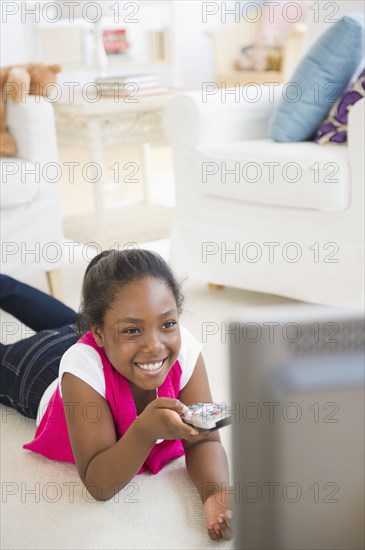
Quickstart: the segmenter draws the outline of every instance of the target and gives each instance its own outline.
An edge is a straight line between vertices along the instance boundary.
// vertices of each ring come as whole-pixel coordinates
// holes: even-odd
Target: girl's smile
[[[114,368],[129,380],[131,386],[144,390],[151,390],[160,387],[177,358],[181,344],[177,307],[174,296],[166,283],[153,277],[146,277],[140,280],[133,281],[121,289],[116,295],[110,307],[105,313],[103,328],[93,328],[94,335],[98,344],[103,347]]]
[[[146,363],[134,363],[137,367],[142,369],[147,375],[155,375],[159,373],[168,357],[163,358],[165,359],[154,361]]]

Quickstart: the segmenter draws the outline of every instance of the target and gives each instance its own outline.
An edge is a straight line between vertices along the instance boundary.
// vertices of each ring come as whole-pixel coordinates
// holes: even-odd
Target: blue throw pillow
[[[284,86],[282,98],[272,120],[269,135],[274,141],[287,142],[303,141],[312,138],[321,122],[325,118],[332,106],[345,89],[362,60],[364,44],[364,14],[350,14],[342,18],[319,37],[299,64],[290,81]]]

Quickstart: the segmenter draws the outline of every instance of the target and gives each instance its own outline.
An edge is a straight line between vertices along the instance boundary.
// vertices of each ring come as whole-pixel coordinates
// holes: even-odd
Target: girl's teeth
[[[148,364],[143,364],[137,363],[137,364],[142,370],[155,371],[162,367],[163,361],[162,361],[158,363]]]

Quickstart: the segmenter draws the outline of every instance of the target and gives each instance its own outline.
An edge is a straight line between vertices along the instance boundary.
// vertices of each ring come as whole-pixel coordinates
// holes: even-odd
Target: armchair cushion
[[[0,227],[2,246],[0,259],[2,272],[15,275],[26,268],[53,271],[62,264],[62,238],[63,240],[59,179],[53,179],[52,167],[58,162],[56,131],[53,107],[51,103],[42,97],[28,95],[23,103],[14,103],[9,101],[7,113],[8,117],[8,126],[18,145],[18,154],[16,158],[2,158],[1,163],[1,196]],[[50,244],[58,247],[57,258],[49,256],[47,251]]]
[[[329,212],[341,211],[348,207],[350,199],[350,169],[348,148],[319,147],[314,142],[302,143],[291,143],[285,146],[267,139],[265,140],[247,140],[201,146],[197,149],[202,165],[200,169],[202,176],[199,183],[204,194],[238,201],[242,201],[265,205],[280,206]]]
[[[1,210],[23,204],[30,203],[36,197],[39,187],[36,176],[35,164],[14,157],[0,158],[0,168],[1,184],[0,188],[1,204]]]
[[[363,54],[364,32],[363,14],[351,14],[344,17],[325,32],[314,44],[302,60],[290,80],[284,96],[275,113],[270,130],[270,138],[280,142],[304,141],[313,137],[318,127],[325,117],[331,107],[342,93],[360,64]]]

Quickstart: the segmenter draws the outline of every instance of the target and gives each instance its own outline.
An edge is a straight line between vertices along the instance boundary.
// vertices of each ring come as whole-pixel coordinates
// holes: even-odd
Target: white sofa
[[[224,97],[224,90],[216,91],[203,100],[201,91],[187,92],[174,97],[167,105],[164,118],[165,131],[173,147],[176,194],[176,213],[172,231],[171,260],[174,269],[182,276],[188,275],[202,281],[256,291],[281,295],[300,300],[336,306],[357,306],[363,303],[364,193],[364,99],[353,107],[349,117],[348,146],[321,146],[311,142],[289,143],[276,143],[268,138],[269,122],[282,90],[263,85],[261,98],[253,103],[247,96],[248,90],[239,89],[240,98],[231,94]],[[300,178],[294,182],[297,170]],[[256,91],[251,89],[251,100]]]
[[[60,296],[59,269],[62,263],[62,241],[63,237],[61,215],[60,192],[60,169],[57,164],[58,160],[55,120],[52,103],[41,97],[28,96],[24,102],[16,104],[9,100],[7,104],[7,114],[8,126],[17,143],[18,149],[16,157],[5,157],[0,159],[1,181],[1,271],[16,277],[26,269],[42,270],[47,273],[48,283],[52,294]]]

